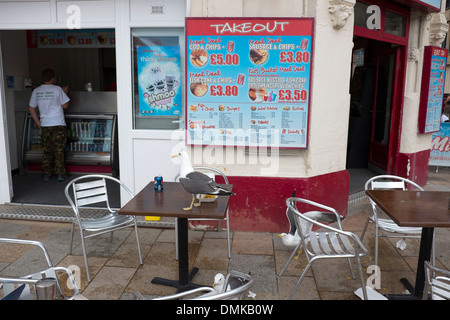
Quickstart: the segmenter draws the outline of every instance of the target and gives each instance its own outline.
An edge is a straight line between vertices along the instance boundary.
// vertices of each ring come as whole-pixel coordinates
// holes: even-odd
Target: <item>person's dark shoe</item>
[[[43,180],[44,182],[48,182],[52,179],[50,179],[50,175],[46,174],[45,173]]]
[[[66,180],[66,177],[62,175],[58,174],[60,175],[57,175],[57,180],[58,182],[62,182]]]

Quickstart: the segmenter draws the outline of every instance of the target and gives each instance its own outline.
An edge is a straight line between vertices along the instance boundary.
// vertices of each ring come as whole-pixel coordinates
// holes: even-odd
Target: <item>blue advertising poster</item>
[[[419,133],[430,133],[440,131],[440,122],[442,110],[442,106],[445,84],[445,77],[448,53],[447,49],[437,47],[427,46],[424,53],[424,63],[422,75],[421,94],[419,117]]]
[[[429,165],[450,167],[450,123],[446,122],[441,124],[440,131],[433,133],[432,139],[431,150],[430,156]]]
[[[441,6],[441,0],[418,0],[416,1],[433,7],[437,10],[440,10]]]
[[[186,28],[186,84],[186,137],[188,145],[199,145],[294,148],[307,148],[312,55],[313,19],[266,18],[244,19],[220,19],[188,18]]]
[[[181,68],[180,67],[180,50],[179,46],[151,46],[149,47],[137,47],[137,54],[138,79],[139,89],[139,112],[141,116],[179,116],[182,112]]]

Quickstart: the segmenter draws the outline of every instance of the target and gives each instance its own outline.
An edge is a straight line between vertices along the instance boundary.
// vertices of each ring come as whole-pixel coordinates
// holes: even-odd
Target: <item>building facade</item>
[[[30,70],[21,63],[30,59],[24,34],[27,30],[94,30],[113,29],[115,33],[115,68],[117,83],[117,108],[120,179],[137,193],[157,175],[162,175],[166,181],[174,180],[180,165],[170,156],[184,147],[188,151],[194,164],[212,166],[225,172],[236,193],[230,204],[231,229],[281,232],[287,228],[285,199],[295,190],[296,196],[308,198],[336,208],[344,216],[347,211],[349,188],[349,168],[369,168],[375,171],[403,176],[422,184],[426,184],[432,134],[419,132],[421,102],[424,55],[426,46],[441,47],[448,29],[444,0],[403,0],[395,1],[371,0],[279,0],[175,0],[155,1],[149,0],[49,1],[8,1],[0,0],[0,39],[2,80],[0,94],[2,108],[0,126],[0,203],[10,202],[14,194],[11,175],[17,150],[12,148],[14,105],[13,91],[23,89],[21,80],[30,77]],[[250,20],[267,17],[271,21],[281,21],[285,18],[313,21],[313,26],[309,81],[306,146],[298,148],[219,146],[200,144],[186,145],[189,83],[186,35],[187,18],[231,19]],[[182,109],[181,113],[159,118],[142,116],[137,96],[139,47],[145,44],[150,47],[167,46],[179,47]],[[12,87],[8,86],[6,76],[14,76],[15,82]],[[129,200],[126,195],[122,195],[122,204]]]

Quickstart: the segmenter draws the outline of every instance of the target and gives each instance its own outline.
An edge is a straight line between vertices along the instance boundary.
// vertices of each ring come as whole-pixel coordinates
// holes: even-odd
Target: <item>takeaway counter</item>
[[[77,92],[70,95],[71,100],[69,108],[71,112],[65,114],[67,129],[67,141],[65,153],[66,172],[87,173],[103,173],[118,176],[118,150],[117,121],[115,93],[107,94],[103,92]],[[22,164],[27,171],[41,171],[42,155],[42,149],[41,132],[29,113],[26,113],[23,127],[22,148]],[[110,110],[112,105],[115,110]]]

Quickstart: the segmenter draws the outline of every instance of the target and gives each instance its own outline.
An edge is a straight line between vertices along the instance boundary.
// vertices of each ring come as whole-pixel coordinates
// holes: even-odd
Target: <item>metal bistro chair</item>
[[[106,183],[106,179],[119,184],[132,198],[134,194],[119,180],[113,177],[104,175],[86,175],[72,180],[65,188],[65,195],[75,214],[73,221],[71,234],[70,255],[72,252],[74,229],[75,225],[79,226],[82,247],[86,268],[88,282],[91,281],[86,250],[85,239],[107,233],[111,232],[111,240],[112,238],[112,232],[127,227],[134,227],[135,231],[140,264],[143,264],[138,232],[138,227],[134,216],[122,215],[118,215],[117,211],[110,208]],[[106,207],[108,213],[103,217],[91,219],[83,218],[80,212],[80,207],[96,203],[105,203]],[[69,193],[71,187],[73,192],[73,200]]]
[[[64,267],[54,267],[50,259],[48,252],[43,244],[37,241],[5,238],[0,238],[0,243],[9,243],[25,245],[31,245],[39,247],[43,251],[48,268],[44,270],[28,275],[21,277],[0,277],[0,287],[2,294],[0,300],[28,300],[43,299],[37,295],[36,285],[40,284],[42,280],[49,280],[56,285],[55,286],[54,299],[61,299],[72,300],[78,295],[79,291],[72,273],[70,270]],[[67,288],[68,292],[70,291],[71,296],[65,296],[64,292],[61,288],[60,283],[60,277],[57,276],[62,272],[66,273],[70,282],[70,287]]]
[[[427,261],[425,261],[426,280],[424,292],[423,297],[424,300],[430,299],[435,300],[450,300],[450,272],[446,270],[440,269],[433,266]]]
[[[152,300],[181,300],[186,297],[190,300],[243,300],[245,293],[254,285],[254,280],[251,275],[232,270],[227,275],[222,289],[219,291],[211,287],[202,287],[190,290],[173,295],[155,298]],[[233,278],[237,279],[240,284],[238,287],[231,289],[226,289]],[[143,295],[136,291],[134,295],[137,300],[147,300]],[[200,294],[199,296],[195,296],[196,294]]]
[[[367,250],[359,239],[354,233],[343,231],[340,221],[340,216],[336,210],[330,207],[305,199],[295,197],[291,197],[286,200],[287,207],[294,213],[297,229],[301,239],[280,273],[280,277],[298,250],[302,246],[308,261],[306,266],[288,299],[292,299],[297,289],[311,265],[315,260],[322,259],[347,258],[353,279],[355,279],[351,259],[352,257],[357,261],[357,265],[362,286],[363,296],[367,301],[367,295],[361,263],[359,257],[367,255]],[[310,208],[318,209],[322,211],[309,211],[302,213],[297,209],[297,202],[306,205]],[[331,221],[335,220],[337,223],[337,228],[332,227],[319,221]],[[318,227],[322,229],[317,232],[312,231],[313,227]]]
[[[369,223],[375,223],[375,265],[378,265],[378,249],[379,245],[378,238],[382,237],[399,238],[420,238],[421,236],[422,228],[418,227],[400,227],[392,220],[388,218],[380,218],[379,216],[378,207],[374,201],[368,197],[370,203],[372,208],[373,214],[367,221],[361,235],[361,240],[363,239]],[[365,184],[365,190],[406,190],[411,188],[415,188],[420,191],[424,189],[414,182],[402,177],[391,175],[380,175],[370,178]],[[435,264],[435,259],[434,238],[433,241],[433,247],[432,254],[433,264]],[[384,230],[385,234],[380,234],[379,230]]]
[[[221,171],[217,169],[211,167],[197,166],[198,167],[193,167],[195,171],[200,171],[208,175],[214,176],[217,175],[221,176],[223,179],[225,184],[229,184],[227,176]],[[227,207],[226,215],[224,219],[226,222],[227,239],[228,249],[228,258],[231,259],[231,240],[229,222],[229,211]],[[220,231],[220,223],[223,219],[218,219],[204,218],[206,219],[198,218],[191,218],[188,220],[192,220],[209,221],[214,220],[218,221],[217,231]],[[178,251],[177,224],[175,223],[176,246],[176,258],[178,261]],[[179,173],[175,178],[175,181],[177,181],[179,177]]]

